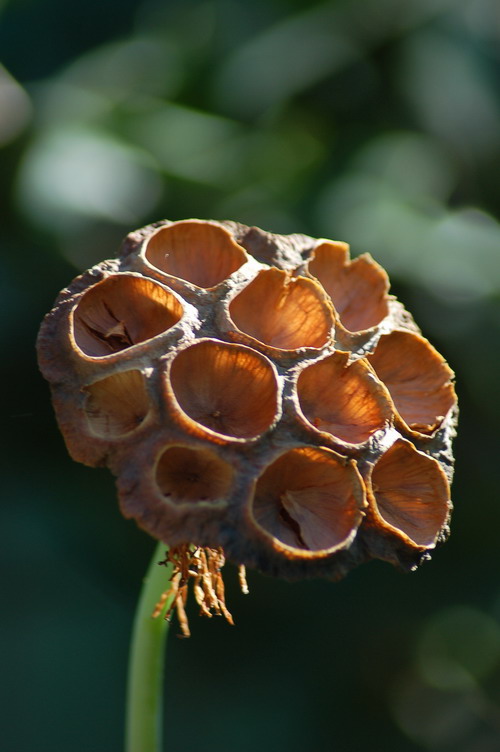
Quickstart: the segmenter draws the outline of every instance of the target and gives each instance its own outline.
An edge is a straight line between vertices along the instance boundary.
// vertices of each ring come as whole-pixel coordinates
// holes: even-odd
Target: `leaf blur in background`
[[[2,487],[4,614],[1,625],[3,748],[10,752],[107,751],[121,747],[127,651],[134,605],[153,542],[119,515],[111,476],[72,463],[55,426],[46,386],[37,372],[33,344],[39,324],[59,290],[84,268],[114,255],[124,234],[153,220],[195,217],[237,220],[279,233],[300,232],[349,241],[354,255],[368,251],[388,269],[395,292],[412,311],[423,330],[456,371],[461,410],[451,539],[420,572],[404,576],[381,562],[355,570],[342,583],[306,582],[292,585],[249,572],[250,596],[239,595],[235,569],[228,599],[237,627],[191,615],[193,639],[170,643],[167,732],[170,748],[287,752],[303,750],[355,752],[367,745],[390,752],[428,751],[495,752],[500,746],[500,627],[498,463],[500,332],[500,9],[496,0],[232,0],[93,0],[77,5],[57,0],[5,0],[0,5],[0,124],[2,229],[0,291],[4,384]]]

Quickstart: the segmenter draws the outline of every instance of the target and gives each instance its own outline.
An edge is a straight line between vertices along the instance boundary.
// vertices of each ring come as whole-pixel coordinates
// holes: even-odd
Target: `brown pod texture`
[[[183,587],[182,566],[195,567],[200,583],[210,569],[215,587],[196,585],[202,612],[224,607],[219,572],[224,556],[236,563],[289,579],[317,576],[338,579],[354,566],[371,558],[383,559],[408,570],[416,568],[447,535],[451,508],[450,489],[453,465],[451,446],[458,414],[451,368],[420,332],[409,313],[389,292],[388,274],[367,253],[351,261],[348,244],[298,235],[281,236],[236,223],[194,220],[158,222],[128,235],[117,259],[106,260],[79,276],[62,292],[41,326],[38,342],[39,368],[50,383],[57,418],[72,458],[92,466],[107,465],[116,476],[121,511],[180,556],[184,552],[175,587]]]

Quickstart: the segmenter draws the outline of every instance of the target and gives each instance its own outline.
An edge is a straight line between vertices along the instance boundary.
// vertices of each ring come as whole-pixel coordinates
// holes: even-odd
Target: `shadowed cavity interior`
[[[119,352],[162,333],[170,328],[179,321],[183,313],[182,305],[172,293],[148,279],[126,275],[115,275],[107,278],[92,287],[84,293],[74,312],[74,335],[77,346],[87,355],[93,357],[100,357]]]
[[[193,345],[178,354],[172,363],[170,370],[170,384],[180,407],[192,419],[217,433],[236,438],[249,438],[259,435],[272,424],[276,416],[278,387],[274,370],[270,362],[263,356],[254,352],[250,348],[209,340]]]
[[[439,533],[449,514],[449,485],[442,469],[435,460],[417,451],[409,442],[398,440],[378,461],[373,469],[371,479],[374,496],[379,513],[385,522],[404,533],[418,545],[433,546]]]
[[[298,378],[297,389],[300,406],[304,415],[313,426],[329,433],[343,441],[356,444],[365,441],[377,430],[382,428],[392,415],[392,408],[383,385],[376,379],[365,361],[357,361],[347,366],[348,353],[334,353],[334,354],[304,369]]]
[[[345,243],[324,242],[315,249],[313,258],[308,265],[309,272],[319,280],[331,298],[342,323],[347,330],[354,332],[370,328],[381,322],[388,314],[388,296],[389,282],[386,272],[367,253],[350,262],[348,247]]]
[[[272,268],[260,272],[255,279],[232,300],[229,307],[229,312],[233,322],[240,331],[265,344],[280,349],[291,350],[303,347],[321,348],[327,341],[334,323],[334,315],[333,310],[322,289],[315,281],[303,277],[293,278],[284,271]]]
[[[411,332],[395,331],[387,335],[382,336],[374,353],[368,359],[380,378],[388,388],[396,408],[403,419],[412,429],[425,433],[431,433],[442,421],[456,401],[456,396],[451,380],[453,373],[439,353],[422,337]]]
[[[231,489],[234,471],[230,465],[221,459],[213,451],[202,449],[195,449],[183,446],[174,445],[166,448],[161,455],[156,466],[156,482],[162,494],[171,502],[175,504],[209,502],[219,502],[227,497]]]
[[[160,229],[148,241],[146,249],[146,258],[154,266],[165,273],[182,279],[203,288],[211,288],[224,280],[246,262],[247,256],[243,248],[236,243],[225,228],[206,222],[182,221]]]
[[[150,404],[143,374],[138,370],[129,370],[111,375],[84,388],[84,391],[88,394],[84,409],[91,432],[95,435],[107,439],[117,438],[134,430],[142,424],[150,408]]]
[[[349,543],[361,521],[364,503],[364,494],[359,474],[351,463],[345,463],[327,449],[297,448],[287,452],[266,468],[256,483],[253,501],[253,514],[258,525],[279,542],[304,551],[321,551],[341,547]]]

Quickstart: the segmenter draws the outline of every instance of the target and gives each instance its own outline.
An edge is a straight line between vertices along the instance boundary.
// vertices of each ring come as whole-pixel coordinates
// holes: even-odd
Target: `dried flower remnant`
[[[170,584],[156,612],[177,613],[183,634],[189,634],[185,608],[189,582],[202,615],[220,614],[233,623],[225,602],[221,570],[225,559],[291,580],[318,575],[335,580],[366,559],[381,558],[411,571],[447,536],[450,513],[451,447],[457,412],[451,369],[419,332],[408,311],[390,294],[387,274],[368,254],[351,261],[347,244],[299,235],[279,236],[231,222],[187,220],[160,222],[128,235],[119,258],[105,261],[77,278],[60,296],[42,324],[38,340],[39,366],[51,385],[56,415],[72,456],[90,465],[107,464],[116,476],[121,510],[169,548],[166,560],[175,564]],[[247,591],[244,569],[240,569],[240,585]]]
[[[174,565],[169,587],[161,596],[152,614],[153,618],[157,618],[163,614],[163,618],[170,620],[175,609],[177,614],[182,637],[190,637],[190,630],[185,608],[188,595],[188,585],[192,581],[195,600],[200,608],[200,614],[210,618],[214,615],[224,616],[230,625],[234,624],[232,616],[226,607],[224,582],[221,574],[225,561],[223,549],[202,548],[184,544],[180,546],[172,547],[167,551],[165,560],[159,564],[167,565],[170,561]],[[242,592],[248,594],[245,569],[243,565],[239,566],[239,579]]]

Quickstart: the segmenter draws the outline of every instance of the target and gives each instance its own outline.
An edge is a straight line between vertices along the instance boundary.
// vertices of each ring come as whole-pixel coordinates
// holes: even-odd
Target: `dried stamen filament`
[[[188,544],[171,547],[167,552],[166,559],[161,563],[165,565],[171,562],[173,566],[170,586],[161,596],[152,614],[153,618],[158,618],[164,611],[164,618],[170,620],[176,610],[182,637],[190,637],[189,624],[185,609],[188,596],[188,590],[189,582],[193,582],[193,592],[196,602],[200,608],[200,614],[210,618],[215,615],[223,616],[231,625],[235,624],[225,602],[225,591],[222,572],[225,561],[223,550],[219,548],[215,549],[203,547],[198,547]],[[243,593],[248,593],[244,569],[240,568],[239,575],[240,585]]]

